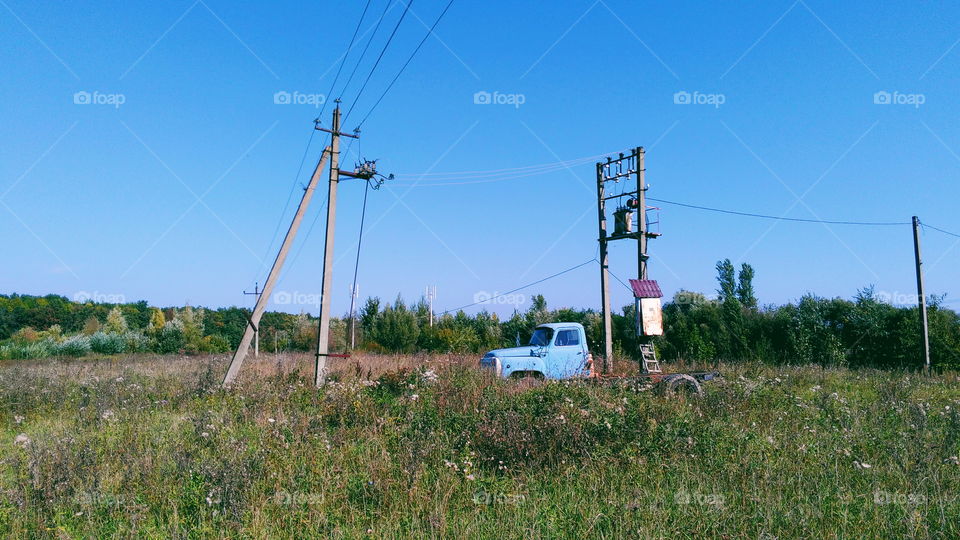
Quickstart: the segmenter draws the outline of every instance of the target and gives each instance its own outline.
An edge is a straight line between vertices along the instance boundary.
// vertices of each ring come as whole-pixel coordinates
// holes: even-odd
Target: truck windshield
[[[530,345],[535,346],[548,346],[553,336],[553,330],[550,328],[543,327],[541,328],[536,328],[530,340]]]

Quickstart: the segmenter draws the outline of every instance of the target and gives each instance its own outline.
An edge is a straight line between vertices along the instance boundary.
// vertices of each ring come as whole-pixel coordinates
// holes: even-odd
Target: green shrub
[[[109,334],[102,332],[98,332],[89,337],[90,346],[92,351],[101,354],[121,354],[127,350],[125,336],[120,334]]]
[[[54,354],[61,356],[71,356],[78,357],[83,356],[91,352],[91,348],[90,337],[80,334],[68,338],[54,347]]]

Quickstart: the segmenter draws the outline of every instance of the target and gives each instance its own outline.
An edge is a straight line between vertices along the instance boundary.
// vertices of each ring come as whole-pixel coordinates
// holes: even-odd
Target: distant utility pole
[[[434,314],[433,311],[433,302],[435,298],[436,292],[436,286],[427,286],[425,290],[425,296],[428,301],[429,311],[429,324],[431,328],[433,325]]]
[[[628,155],[621,153],[617,159],[607,158],[606,162],[596,163],[601,279],[601,296],[604,336],[604,371],[609,373],[613,366],[613,350],[612,315],[610,305],[608,243],[613,240],[634,239],[638,241],[638,277],[642,280],[647,280],[647,239],[659,237],[659,233],[648,230],[645,194],[647,187],[645,183],[644,147],[637,147]],[[608,200],[615,200],[619,203],[625,199],[625,204],[620,204],[613,213],[615,218],[615,227],[614,234],[608,236],[606,205]],[[626,183],[619,193],[613,188],[608,189],[608,183],[613,182],[618,185],[621,181]],[[626,184],[631,178],[635,180],[637,186],[631,191],[627,189]],[[632,219],[634,211],[639,215],[635,230]]]
[[[922,264],[920,237],[920,222],[917,216],[912,217],[915,260],[920,318],[922,338],[922,350],[924,362],[924,370],[929,375],[931,367],[929,345],[928,316],[926,308],[926,302]]]
[[[258,327],[254,329],[254,345],[255,357],[259,357],[259,329]],[[258,282],[255,282],[255,290],[253,293],[244,290],[243,293],[245,295],[255,295],[259,300],[260,292],[258,286]]]

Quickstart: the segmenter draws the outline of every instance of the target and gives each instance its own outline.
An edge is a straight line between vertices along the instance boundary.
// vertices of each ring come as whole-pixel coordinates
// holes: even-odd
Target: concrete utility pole
[[[259,357],[259,329],[258,327],[254,329],[254,353],[255,357]],[[253,293],[244,290],[243,293],[245,295],[256,295],[259,299],[260,292],[258,288],[258,281],[255,284],[255,290]]]
[[[929,343],[928,318],[926,307],[926,303],[922,265],[920,237],[920,222],[917,216],[912,217],[916,273],[917,278],[918,300],[922,337],[922,351],[924,362],[924,367],[925,373],[929,375],[931,369]]]
[[[635,151],[637,158],[637,189],[638,211],[638,222],[637,227],[640,234],[638,238],[638,279],[643,280],[648,280],[647,265],[648,260],[647,249],[647,212],[645,200],[645,194],[647,187],[645,183],[645,168],[644,161],[645,151],[643,147],[638,147]]]
[[[436,286],[427,286],[425,291],[425,295],[428,301],[429,311],[429,324],[432,328],[434,319],[433,306],[433,301],[435,297],[436,293]]]
[[[329,352],[329,322],[333,261],[334,232],[335,226],[337,189],[339,180],[339,166],[340,126],[341,112],[338,99],[333,114],[331,130],[331,152],[327,210],[326,232],[322,276],[320,316],[315,364],[315,385],[322,386],[325,377],[326,361]]]
[[[648,230],[645,194],[647,187],[645,183],[644,147],[636,147],[627,155],[621,153],[617,159],[609,158],[604,162],[596,163],[601,279],[601,297],[604,334],[604,370],[608,373],[613,369],[612,316],[610,306],[608,245],[611,240],[634,239],[638,242],[637,254],[638,276],[640,280],[648,279],[647,239],[659,237],[659,233]],[[613,235],[608,235],[606,220],[606,204],[608,200],[616,201],[619,205],[613,213],[615,218],[615,226]],[[618,192],[612,188],[608,196],[606,186],[607,182],[629,182],[632,178],[636,183],[635,191],[627,191],[625,186]],[[633,223],[634,211],[638,219],[635,227]]]
[[[253,311],[240,343],[232,359],[228,370],[223,381],[223,385],[230,385],[236,378],[249,349],[250,343],[258,331],[259,323],[276,282],[307,208],[311,200],[331,150],[328,146],[323,152],[302,198],[265,283],[265,287],[260,291]]]
[[[610,307],[609,286],[608,247],[605,205],[605,179],[604,166],[601,162],[596,164],[597,180],[599,236],[600,247],[599,260],[601,270],[601,296],[604,340],[604,372],[609,373],[612,369],[613,352],[612,331],[612,319]]]

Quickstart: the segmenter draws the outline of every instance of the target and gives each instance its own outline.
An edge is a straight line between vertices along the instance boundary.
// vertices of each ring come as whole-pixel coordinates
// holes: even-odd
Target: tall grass
[[[4,466],[0,475],[0,531],[4,536],[199,537],[571,537],[957,537],[960,533],[960,464],[960,386],[954,374],[926,378],[904,373],[799,367],[721,366],[726,378],[708,386],[700,399],[668,398],[627,385],[492,380],[455,358],[370,358],[336,364],[332,382],[318,392],[298,371],[305,359],[263,358],[232,390],[218,388],[225,358],[137,357],[125,360],[17,364],[0,369],[0,445]],[[414,362],[427,367],[402,370]]]

